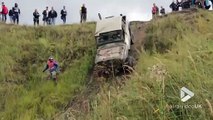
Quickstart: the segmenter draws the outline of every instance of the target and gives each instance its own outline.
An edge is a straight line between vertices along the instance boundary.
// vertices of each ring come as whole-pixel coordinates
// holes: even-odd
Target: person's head
[[[65,6],[63,6],[63,9],[65,9]]]
[[[18,5],[19,4],[15,3],[15,7],[18,7]]]
[[[153,2],[153,6],[156,6],[155,2],[154,4]]]
[[[163,6],[161,6],[161,9],[163,9]]]
[[[54,10],[54,7],[51,7],[51,10]]]
[[[48,6],[46,6],[46,10],[48,10]]]
[[[84,7],[85,7],[85,4],[81,5]]]
[[[53,57],[49,57],[48,61],[49,60],[51,62],[53,62],[54,58],[53,60]]]
[[[37,9],[35,9],[35,12],[37,12]]]
[[[4,2],[2,2],[2,5],[4,5]]]

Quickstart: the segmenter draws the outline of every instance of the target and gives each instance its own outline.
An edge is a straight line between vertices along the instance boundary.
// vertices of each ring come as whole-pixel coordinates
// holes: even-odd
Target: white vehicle
[[[132,67],[132,64],[130,60],[129,59],[129,55],[130,47],[132,42],[131,35],[129,27],[129,24],[126,19],[126,16],[120,16],[116,17],[112,17],[101,20],[97,22],[96,26],[96,30],[95,35],[97,46],[97,51],[95,60],[95,64],[96,64],[108,67],[114,67],[119,66],[128,65]]]

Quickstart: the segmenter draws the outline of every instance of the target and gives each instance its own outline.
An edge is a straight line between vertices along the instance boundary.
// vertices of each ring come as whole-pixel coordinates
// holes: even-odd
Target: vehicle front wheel
[[[133,68],[134,66],[135,61],[134,57],[130,56],[128,56],[127,61],[127,65]]]

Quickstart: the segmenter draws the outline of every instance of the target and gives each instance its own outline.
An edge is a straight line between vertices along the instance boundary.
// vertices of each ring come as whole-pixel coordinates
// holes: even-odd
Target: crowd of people
[[[211,5],[210,6],[210,1],[213,3],[213,0],[176,0],[177,1],[174,1],[171,3],[169,7],[173,10],[171,11],[179,11],[181,9],[187,9],[195,7],[204,9],[208,9],[206,10],[210,9]],[[154,2],[152,9],[152,15],[154,19],[157,16],[159,16],[159,12],[162,16],[165,15],[165,9],[161,6],[160,12],[159,9]]]
[[[154,18],[160,15],[161,13],[162,16],[165,15],[166,11],[165,13],[165,9],[162,5],[160,10],[159,11],[158,5],[157,7],[155,3],[154,2],[152,9],[152,17]]]
[[[19,18],[20,10],[17,3],[16,2],[13,8],[8,11],[8,9],[6,5],[5,6],[4,2],[2,2],[2,9],[0,13],[0,17],[1,21],[6,23],[7,19],[7,15],[9,15],[10,21],[11,23],[15,23],[19,24]]]
[[[180,7],[182,9],[186,9],[190,8],[195,7],[206,9],[208,9],[211,7],[210,2],[211,1],[213,4],[213,0],[177,0],[171,3],[169,7],[173,10],[171,11],[179,11]],[[20,10],[17,3],[16,2],[12,8],[13,9],[8,10],[7,6],[2,1],[2,8],[0,12],[0,21],[5,22],[6,24],[7,19],[7,15],[8,15],[10,19],[10,23],[19,24],[19,20]],[[57,10],[56,12],[54,9],[54,7],[51,7],[50,11],[48,5],[45,10],[43,10],[42,14],[43,18],[42,16],[43,25],[55,25],[55,20],[58,16]],[[152,9],[152,14],[153,18],[154,18],[160,15],[163,16],[166,14],[165,9],[162,5],[160,8],[160,11],[158,7],[154,2]],[[86,22],[87,18],[87,9],[85,6],[85,4],[83,4],[80,10],[80,23]],[[36,8],[35,11],[33,13],[33,21],[35,26],[38,26],[40,21],[40,14],[38,10]],[[63,6],[62,10],[60,11],[61,17],[62,22],[63,20],[63,24],[66,24],[67,15],[67,11],[65,6]]]
[[[10,19],[10,23],[17,24],[19,24],[19,20],[20,10],[17,3],[16,2],[13,8],[8,11],[8,9],[6,5],[2,1],[2,8],[0,12],[0,21],[6,23],[7,19],[7,17],[8,15]],[[57,10],[56,12],[52,6],[50,11],[48,5],[45,10],[43,10],[42,14],[43,18],[42,16],[43,25],[55,25],[55,20],[58,16]],[[85,4],[83,4],[80,10],[80,23],[86,22],[87,18],[87,7],[86,9]],[[41,16],[38,10],[36,8],[35,10],[32,15],[33,15],[33,21],[35,26],[38,26],[40,22],[40,16]],[[62,10],[60,11],[61,17],[62,22],[63,20],[63,24],[66,24],[67,15],[67,11],[65,6],[63,6]]]
[[[210,9],[211,5],[210,6],[210,1],[213,3],[213,0],[181,0],[182,1],[175,0],[177,1],[173,1],[170,5],[169,7],[173,10],[171,11],[179,11],[181,7],[183,9],[187,9],[191,8],[196,7],[204,9],[208,9],[206,10]]]

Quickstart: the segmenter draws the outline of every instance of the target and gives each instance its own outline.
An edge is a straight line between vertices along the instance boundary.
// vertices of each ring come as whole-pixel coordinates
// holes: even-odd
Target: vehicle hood
[[[110,44],[104,45],[98,48],[97,52],[96,57],[95,63],[102,62],[110,60],[118,59],[123,60],[125,59],[125,55],[126,47],[125,43],[112,43]]]

